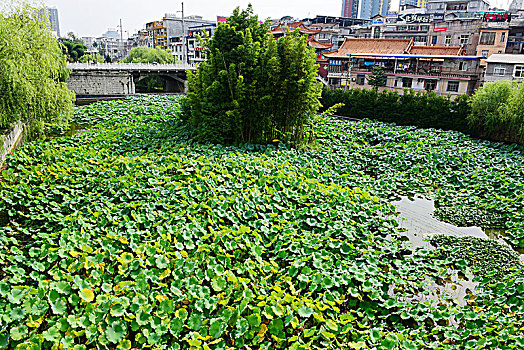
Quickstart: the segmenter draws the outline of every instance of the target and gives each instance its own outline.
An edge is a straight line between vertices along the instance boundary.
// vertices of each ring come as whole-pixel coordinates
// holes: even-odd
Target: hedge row
[[[468,125],[467,118],[470,112],[469,96],[459,96],[454,102],[445,97],[439,96],[434,93],[422,93],[408,90],[402,95],[396,92],[371,90],[352,89],[347,91],[340,89],[332,90],[324,89],[321,102],[324,110],[341,102],[345,105],[338,109],[335,114],[355,118],[365,118],[404,125],[411,125],[423,128],[435,128],[447,130],[454,130],[469,134],[478,134]]]

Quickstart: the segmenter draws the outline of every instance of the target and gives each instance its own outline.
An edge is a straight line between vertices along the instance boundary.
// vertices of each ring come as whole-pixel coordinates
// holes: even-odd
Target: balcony
[[[403,76],[424,77],[447,78],[454,78],[464,80],[468,80],[479,77],[481,73],[481,69],[471,69],[464,71],[457,70],[455,69],[443,68],[439,66],[434,66],[430,67],[419,67],[417,70],[415,67],[402,69],[399,68],[395,71],[393,67],[383,67],[383,71],[390,76]],[[345,78],[350,74],[345,70],[343,72],[340,66],[331,66],[328,70],[328,78]],[[350,75],[353,76],[357,74],[369,74],[372,70],[372,66],[353,66]]]

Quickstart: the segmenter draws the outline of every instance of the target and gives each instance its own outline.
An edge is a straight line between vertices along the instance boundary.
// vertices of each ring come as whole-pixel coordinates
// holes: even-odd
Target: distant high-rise
[[[47,13],[48,13],[50,25],[51,29],[56,36],[60,38],[60,31],[59,20],[58,11],[56,7],[52,7],[54,8],[46,8]]]
[[[385,16],[389,10],[390,2],[389,0],[362,0],[361,3],[360,14],[359,18],[364,19],[369,19],[374,16],[378,14]]]
[[[357,18],[359,0],[343,0],[342,3],[342,12],[341,16],[343,17],[350,18]]]
[[[520,10],[524,9],[524,1],[522,0],[514,0],[510,2],[509,10],[510,12],[515,13],[519,10]]]

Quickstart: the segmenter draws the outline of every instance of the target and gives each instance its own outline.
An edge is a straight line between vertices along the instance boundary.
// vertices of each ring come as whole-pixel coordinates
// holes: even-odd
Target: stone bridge
[[[164,92],[173,93],[182,93],[186,92],[187,86],[187,70],[196,70],[196,66],[187,64],[148,64],[126,63],[115,64],[101,63],[96,64],[90,63],[69,63],[68,67],[71,71],[70,76],[67,83],[69,88],[76,93],[77,97],[118,96],[123,96],[132,95],[136,93],[135,84],[144,78],[155,76],[162,78],[165,88]]]

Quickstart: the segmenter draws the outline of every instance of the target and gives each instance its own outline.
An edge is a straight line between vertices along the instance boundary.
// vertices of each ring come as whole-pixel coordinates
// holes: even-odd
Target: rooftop
[[[488,63],[500,63],[519,64],[524,64],[524,55],[518,54],[493,54],[485,61]]]
[[[413,46],[409,53],[415,55],[445,55],[449,56],[450,55],[457,56],[462,55],[464,51],[462,47],[458,46],[455,47],[451,46]]]
[[[279,23],[279,24],[276,28],[271,31],[270,32],[274,35],[285,34],[285,33],[288,27],[290,31],[293,31],[297,29],[299,30],[301,34],[305,34],[312,35],[317,34],[321,32],[321,30],[315,30],[308,28],[301,20],[300,22],[286,23],[288,24]]]
[[[336,51],[325,53],[324,55],[329,58],[347,58],[349,54],[353,55],[361,53],[370,54],[407,54],[413,45],[413,39],[364,39],[346,38],[341,47]]]

